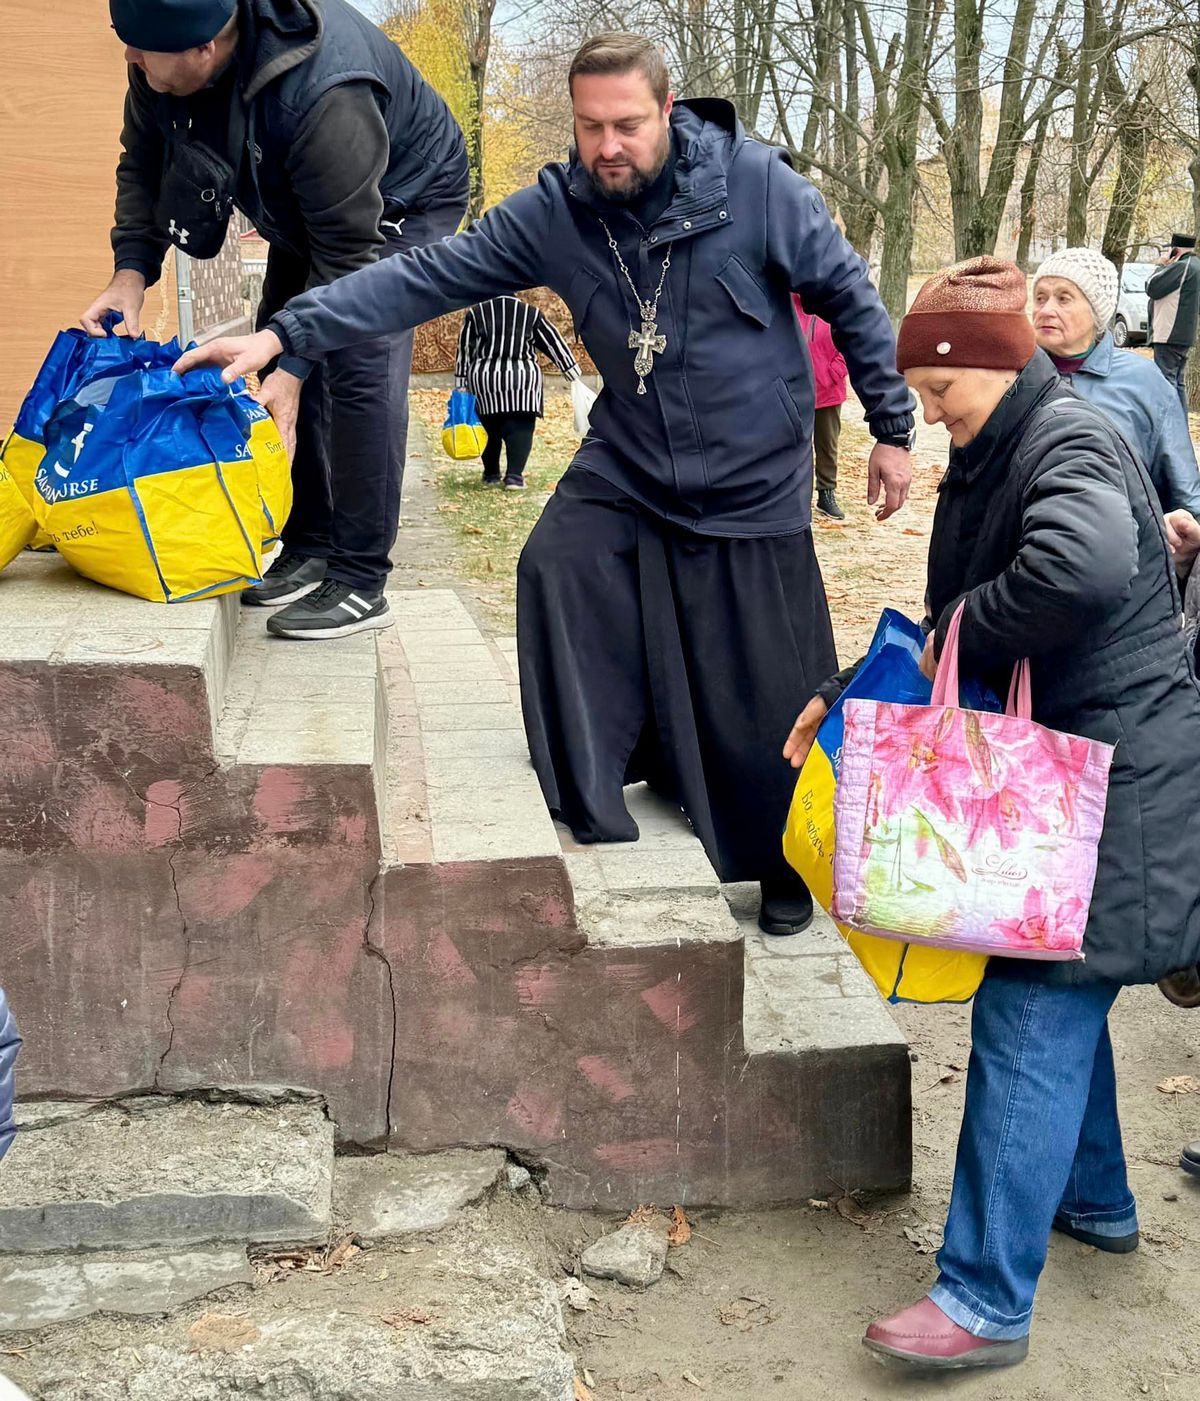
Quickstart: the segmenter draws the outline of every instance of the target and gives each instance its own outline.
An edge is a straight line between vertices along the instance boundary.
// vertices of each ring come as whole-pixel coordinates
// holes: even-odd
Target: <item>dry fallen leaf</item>
[[[841,1217],[865,1231],[870,1229],[879,1219],[877,1215],[866,1210],[857,1202],[853,1196],[847,1195],[838,1199],[834,1204],[834,1208]]]
[[[753,1296],[743,1295],[718,1310],[718,1319],[723,1326],[735,1328],[739,1331],[748,1332],[755,1328],[775,1322],[780,1315],[771,1309],[770,1301]]]
[[[420,1308],[408,1308],[392,1313],[380,1316],[380,1321],[388,1326],[398,1330],[403,1328],[407,1325],[424,1325],[432,1322],[433,1316]]]
[[[1157,1089],[1164,1094],[1173,1095],[1192,1093],[1200,1093],[1200,1080],[1193,1076],[1183,1075],[1169,1077],[1157,1085]]]
[[[352,1236],[348,1236],[329,1249],[322,1258],[322,1266],[324,1271],[329,1272],[337,1269],[362,1252]]]
[[[813,1198],[807,1201],[807,1205],[810,1209],[822,1211],[830,1210],[831,1206],[830,1200]]]
[[[917,1253],[922,1255],[936,1253],[941,1247],[943,1243],[943,1233],[941,1228],[934,1225],[925,1225],[918,1227],[904,1227],[904,1237],[915,1247]]]
[[[690,1371],[684,1371],[682,1374],[682,1379],[692,1386],[702,1390],[704,1389],[703,1383]]]
[[[219,1352],[232,1353],[257,1341],[260,1335],[257,1326],[248,1317],[213,1313],[205,1313],[189,1327],[190,1352]]]
[[[481,536],[485,533],[480,527],[468,524],[463,527],[464,534]]]
[[[577,1375],[574,1379],[574,1401],[593,1401],[592,1393],[580,1378]]]
[[[692,1234],[691,1226],[682,1208],[676,1204],[673,1209],[671,1215],[671,1225],[667,1235],[668,1246],[679,1247],[688,1243]]]
[[[648,1224],[654,1222],[659,1214],[656,1207],[652,1205],[641,1205],[633,1210],[626,1219],[626,1224]]]

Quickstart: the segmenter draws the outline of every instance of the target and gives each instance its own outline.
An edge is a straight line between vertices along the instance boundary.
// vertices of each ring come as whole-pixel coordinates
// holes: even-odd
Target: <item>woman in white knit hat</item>
[[[1037,341],[1078,394],[1106,413],[1138,454],[1155,487],[1165,515],[1180,509],[1200,517],[1200,469],[1177,396],[1151,361],[1131,351],[1115,348],[1108,328],[1117,307],[1119,279],[1116,267],[1098,252],[1085,248],[1067,248],[1051,255],[1034,274],[1032,321]]]

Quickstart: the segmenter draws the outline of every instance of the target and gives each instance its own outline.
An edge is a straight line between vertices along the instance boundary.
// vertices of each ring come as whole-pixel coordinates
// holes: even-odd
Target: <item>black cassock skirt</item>
[[[780,755],[796,715],[838,667],[824,588],[810,531],[783,537],[728,539],[696,535],[667,524],[597,474],[573,467],[565,475],[528,540],[518,566],[517,629],[523,712],[531,755],[548,807],[582,843],[637,840],[638,828],[625,807],[622,785],[643,781],[680,803],[722,880],[778,880],[791,876],[780,845],[797,774]]]

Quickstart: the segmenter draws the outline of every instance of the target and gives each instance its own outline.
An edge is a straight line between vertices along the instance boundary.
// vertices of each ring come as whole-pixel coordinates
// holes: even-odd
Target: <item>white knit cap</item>
[[[1118,300],[1119,275],[1114,264],[1097,251],[1087,248],[1077,247],[1063,249],[1053,254],[1040,265],[1034,277],[1034,292],[1041,278],[1049,276],[1059,277],[1073,282],[1081,291],[1091,306],[1100,333],[1107,329],[1116,311]]]

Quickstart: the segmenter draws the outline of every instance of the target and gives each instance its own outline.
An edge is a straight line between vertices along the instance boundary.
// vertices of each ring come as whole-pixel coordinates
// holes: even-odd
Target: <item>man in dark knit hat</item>
[[[411,251],[455,232],[466,208],[468,167],[463,136],[450,111],[395,44],[344,0],[109,0],[113,27],[126,46],[129,82],[118,171],[113,281],[82,315],[84,329],[99,335],[106,312],[120,313],[129,332],[136,335],[146,288],[158,280],[167,247],[209,258],[221,250],[231,209],[242,210],[270,246],[259,324],[307,288],[323,286],[381,259]],[[283,356],[269,367],[260,395],[293,448],[294,507],[282,534],[283,548],[261,585],[243,592],[243,603],[282,608],[267,621],[270,632],[289,638],[318,639],[386,626],[392,621],[383,592],[397,526],[406,443],[412,331],[393,331],[330,356],[321,367],[301,356]]]
[[[795,934],[812,920],[812,897],[784,860],[781,841],[794,781],[777,748],[801,698],[835,667],[832,629],[811,532],[813,385],[790,295],[830,323],[876,441],[869,463],[869,500],[884,517],[900,509],[908,490],[912,400],[894,365],[893,331],[861,257],[845,242],[819,195],[780,152],[747,136],[731,104],[714,98],[674,102],[662,53],[642,36],[608,33],[585,42],[568,71],[577,143],[570,162],[546,165],[535,184],[507,198],[463,235],[298,299],[257,336],[213,342],[183,360],[249,368],[280,352],[316,355],[504,293],[545,284],[563,296],[604,382],[586,437],[530,536],[518,567],[517,625],[523,708],[531,754],[549,808],[584,842],[636,840],[639,831],[625,804],[622,785],[646,778],[679,802],[723,880],[761,882],[760,924],[769,934]]]
[[[1156,365],[1177,391],[1186,418],[1188,407],[1185,379],[1188,358],[1195,341],[1200,320],[1200,259],[1196,255],[1196,238],[1175,232],[1170,250],[1159,260],[1160,270],[1147,279],[1146,290],[1149,301],[1149,337]]]

